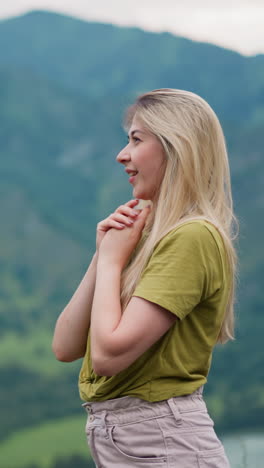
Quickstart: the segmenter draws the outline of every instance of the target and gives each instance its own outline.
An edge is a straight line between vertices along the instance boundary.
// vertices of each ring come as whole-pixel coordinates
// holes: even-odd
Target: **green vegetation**
[[[85,412],[82,416],[67,418],[57,421],[53,421],[28,429],[19,431],[0,444],[0,466],[4,468],[20,468],[35,464],[40,468],[51,468],[55,460],[58,459],[69,457],[73,454],[77,454],[85,458],[87,463],[89,459],[89,451],[85,437],[84,427],[85,425]]]
[[[220,118],[226,137],[230,158],[235,207],[241,226],[239,245],[240,271],[237,307],[238,319],[237,340],[222,348],[217,347],[205,394],[219,432],[241,429],[263,429],[264,413],[264,377],[262,353],[263,304],[262,279],[264,274],[263,227],[263,153],[264,92],[263,88],[264,56],[248,57],[208,44],[203,44],[166,34],[152,34],[133,28],[123,28],[86,22],[46,12],[33,12],[24,16],[0,22],[0,42],[8,45],[0,54],[0,140],[1,146],[0,169],[0,202],[1,218],[0,249],[0,407],[1,416],[0,438],[12,454],[12,443],[19,444],[24,431],[35,426],[51,428],[50,422],[64,418],[77,421],[81,410],[76,380],[81,363],[64,364],[56,362],[51,352],[51,339],[56,318],[75,290],[87,268],[95,247],[95,225],[118,205],[131,198],[131,189],[122,168],[115,162],[115,156],[127,139],[120,125],[123,110],[136,94],[148,89],[169,86],[194,91],[207,99]],[[61,452],[61,456],[82,454],[69,441],[67,453]],[[47,445],[48,452],[52,451],[52,440]],[[36,463],[36,459],[27,459],[26,463]]]

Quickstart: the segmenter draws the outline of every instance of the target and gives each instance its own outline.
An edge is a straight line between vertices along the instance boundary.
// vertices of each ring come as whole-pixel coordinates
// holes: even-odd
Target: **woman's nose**
[[[130,160],[130,154],[127,146],[120,151],[116,158],[116,161],[120,163],[122,163],[126,162]]]

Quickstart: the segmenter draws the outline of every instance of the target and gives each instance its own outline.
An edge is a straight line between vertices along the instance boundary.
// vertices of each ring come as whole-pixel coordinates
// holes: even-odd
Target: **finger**
[[[134,208],[123,205],[117,209],[111,216],[112,217],[118,215],[122,215],[129,216],[132,218],[138,217],[139,211],[134,209]]]
[[[132,208],[138,204],[139,202],[139,200],[137,199],[133,199],[122,205],[118,206],[116,210],[115,211],[121,210],[128,207],[131,208]]]
[[[131,200],[130,200],[124,205],[131,206],[135,205],[139,203],[139,199],[133,199]]]
[[[132,225],[134,223],[134,219],[128,218],[130,217],[120,213],[115,213],[111,215],[111,219],[115,221],[117,221],[123,223],[128,226]],[[134,217],[138,215],[130,215]]]
[[[136,199],[131,199],[133,200],[130,200],[126,203],[117,208],[117,209],[125,206],[126,207],[134,208],[135,207],[139,204],[140,200]]]
[[[130,200],[126,203],[123,205],[118,206],[114,213],[118,213],[117,212],[125,214],[132,216],[134,216],[138,215],[138,210],[133,208],[139,203],[139,200],[137,199],[134,199]]]
[[[119,206],[115,212],[111,214],[104,220],[99,223],[98,222],[97,228],[98,230],[106,232],[112,227],[117,227],[116,223],[113,225],[111,220],[125,222],[126,225],[133,225],[122,217],[122,220],[121,218],[117,219],[117,213],[123,215],[127,218],[129,217],[133,219],[134,218],[135,219],[138,215],[140,211],[136,210],[133,210],[133,207],[137,205],[140,201],[137,199],[134,199],[130,200],[124,205]]]
[[[117,229],[126,227],[125,226],[125,224],[113,219],[109,219],[107,223],[108,224],[103,225],[98,228],[98,231],[101,231],[106,232],[112,228],[117,228]],[[133,224],[128,224],[131,225]]]
[[[108,218],[97,225],[97,231],[107,232],[109,229],[114,228],[125,227],[125,224],[119,222],[119,220],[115,219],[113,219],[109,217],[110,218]]]
[[[143,208],[141,212],[139,214],[136,220],[135,219],[135,224],[141,228],[143,229],[144,226],[147,218],[150,213],[151,209],[151,205],[147,205],[147,206]]]

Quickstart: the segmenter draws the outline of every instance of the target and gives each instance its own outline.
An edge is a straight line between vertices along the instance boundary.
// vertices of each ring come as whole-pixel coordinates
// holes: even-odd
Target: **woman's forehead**
[[[141,132],[147,133],[147,130],[142,121],[139,117],[135,115],[136,116],[134,116],[129,129],[129,134],[135,133],[136,131]]]

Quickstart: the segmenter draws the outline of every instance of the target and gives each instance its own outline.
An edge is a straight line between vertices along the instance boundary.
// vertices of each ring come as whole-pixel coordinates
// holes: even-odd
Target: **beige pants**
[[[100,402],[88,402],[83,405],[88,413],[88,418],[86,426],[86,432],[91,454],[98,468],[124,468],[128,467],[147,468],[230,468],[223,446],[214,431],[213,422],[209,416],[202,395],[202,387],[191,395],[173,398],[152,403],[141,399],[128,396]]]

